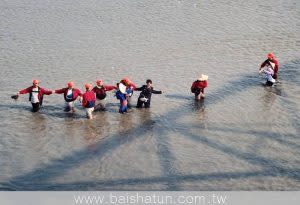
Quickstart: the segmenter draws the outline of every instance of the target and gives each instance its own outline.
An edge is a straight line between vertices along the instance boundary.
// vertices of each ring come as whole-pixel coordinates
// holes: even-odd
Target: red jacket
[[[87,91],[83,94],[82,105],[83,107],[88,108],[94,107],[96,99],[95,94],[93,91]]]
[[[196,80],[198,81],[194,81],[191,87],[191,90],[200,89],[202,93],[203,91],[204,93],[204,87],[205,89],[208,85],[208,82],[206,81],[202,81]]]
[[[133,83],[131,83],[127,86],[129,87],[133,90],[136,90],[137,86]]]
[[[78,96],[82,96],[82,94],[80,90],[76,88],[73,88],[73,94],[71,102],[76,100]],[[64,96],[65,101],[69,101],[70,103],[70,100],[67,100],[66,95],[67,97],[68,89],[69,88],[61,88],[63,89],[55,90],[55,93],[60,94],[62,94],[63,92]]]
[[[38,87],[39,89],[38,97],[39,99],[41,105],[42,103],[44,93],[46,95],[51,95],[52,93],[52,91],[46,90],[44,88]],[[33,88],[35,87],[33,86],[31,86],[27,88],[19,91],[20,94],[24,94],[31,93]]]
[[[129,83],[123,80],[121,80],[120,83],[124,84],[127,88],[131,88],[132,90],[136,90],[137,86],[132,82],[129,82]]]

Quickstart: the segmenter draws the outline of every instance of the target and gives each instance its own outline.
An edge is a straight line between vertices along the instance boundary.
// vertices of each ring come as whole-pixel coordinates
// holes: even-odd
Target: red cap
[[[96,83],[97,84],[99,84],[104,81],[100,79],[101,80],[97,80]]]
[[[92,85],[88,83],[86,83],[85,86],[86,89],[88,89],[92,87]]]
[[[128,79],[130,78],[125,77],[127,78],[123,78],[121,81],[123,84],[128,85],[132,82]]]
[[[72,87],[74,86],[74,83],[71,81],[67,83],[67,87],[71,88]]]
[[[269,53],[267,56],[267,58],[271,58],[271,59],[275,57],[273,53]]]
[[[40,82],[38,80],[34,79],[32,83],[34,84],[38,84]]]

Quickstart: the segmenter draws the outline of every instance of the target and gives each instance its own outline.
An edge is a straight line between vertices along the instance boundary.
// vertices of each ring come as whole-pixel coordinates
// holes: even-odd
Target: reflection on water
[[[121,115],[118,123],[119,127],[118,128],[118,132],[122,135],[129,134],[130,132],[133,128],[133,113],[131,112],[127,113]]]
[[[194,106],[193,107],[194,111],[198,111],[203,112],[205,108],[204,101],[206,100],[202,99],[200,100],[194,100]]]
[[[266,87],[265,89],[265,93],[263,97],[264,107],[266,110],[270,110],[272,109],[272,105],[273,105],[277,97],[277,95],[273,92],[273,88],[271,87]]]

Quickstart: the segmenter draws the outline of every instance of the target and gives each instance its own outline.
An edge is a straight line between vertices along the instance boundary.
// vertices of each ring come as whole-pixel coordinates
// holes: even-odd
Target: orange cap
[[[88,83],[86,83],[85,86],[86,89],[88,89],[92,87],[92,85]]]
[[[99,84],[104,81],[100,79],[101,80],[97,80],[96,83],[97,84]]]
[[[273,53],[269,53],[267,56],[267,58],[274,58],[274,54]]]
[[[67,87],[69,87],[69,88],[74,86],[74,83],[71,81],[67,83]]]
[[[33,82],[33,84],[38,84],[40,82],[38,80],[34,79]]]
[[[123,84],[128,85],[132,82],[128,79],[130,78],[125,77],[127,78],[123,78],[121,81]]]

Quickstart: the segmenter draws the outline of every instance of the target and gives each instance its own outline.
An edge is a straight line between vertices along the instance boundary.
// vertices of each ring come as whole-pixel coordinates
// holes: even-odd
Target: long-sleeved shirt
[[[193,91],[194,90],[199,89],[200,91],[204,93],[204,87],[205,89],[208,85],[208,83],[205,79],[205,81],[201,81],[198,80],[194,81],[191,87],[192,93]]]
[[[78,96],[82,96],[82,94],[80,90],[76,88],[72,88],[71,90],[72,90],[71,96],[72,95],[70,99],[69,97],[67,98],[68,91],[70,90],[70,89],[66,87],[67,88],[58,89],[60,90],[55,90],[55,93],[60,94],[64,94],[64,97],[65,101],[70,102],[74,101],[76,100]]]
[[[155,89],[151,86],[152,87],[147,87],[147,85],[144,85],[140,87],[135,89],[135,90],[140,91],[141,91],[139,98],[143,98],[144,97],[149,99],[150,101],[152,93],[155,94],[162,94],[162,91],[158,91],[154,90]]]
[[[103,100],[106,96],[106,91],[110,91],[118,88],[115,86],[107,85],[103,85],[105,86],[95,86],[92,90],[96,95],[97,99]]]
[[[260,68],[262,68],[268,65],[269,63],[270,65],[270,62],[274,63],[275,65],[273,69],[274,71],[274,73],[272,77],[275,79],[277,79],[278,75],[279,67],[279,63],[277,59],[273,58],[272,60],[268,59],[266,60],[262,63]]]
[[[82,106],[86,108],[89,108],[94,107],[96,99],[95,94],[93,91],[87,91],[83,94],[82,99],[83,97],[82,102]]]
[[[46,95],[51,95],[52,93],[53,92],[40,87],[36,87],[38,88],[38,95],[39,103],[42,104],[43,98],[44,93]],[[31,86],[29,87],[19,91],[20,94],[25,94],[30,93],[30,95],[29,99],[31,102],[32,92],[35,87],[33,86]]]

